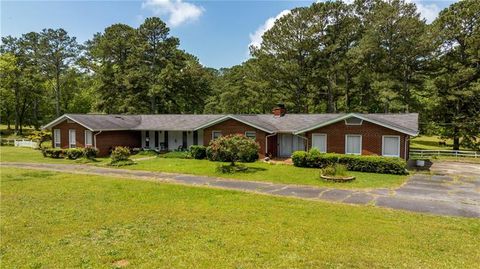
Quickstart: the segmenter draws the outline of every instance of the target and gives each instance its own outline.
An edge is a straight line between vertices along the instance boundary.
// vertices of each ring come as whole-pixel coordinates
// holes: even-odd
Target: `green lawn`
[[[0,224],[2,268],[110,268],[120,263],[129,263],[129,268],[398,268],[476,268],[480,262],[479,248],[480,222],[476,219],[433,216],[371,207],[299,200],[229,191],[99,177],[3,168],[1,178],[1,212]]]
[[[221,164],[215,162],[211,162],[206,160],[178,159],[174,158],[156,158],[150,160],[142,161],[135,165],[126,167],[127,169],[157,171],[211,176],[231,178],[243,180],[264,181],[279,183],[325,186],[340,188],[365,188],[388,187],[396,187],[402,184],[406,180],[406,176],[369,173],[355,172],[348,172],[357,177],[354,181],[347,183],[330,183],[319,179],[320,170],[318,169],[296,167],[292,165],[278,164],[271,164],[259,162],[244,164],[250,169],[246,172],[239,172],[231,174],[224,174],[216,172],[216,167]]]
[[[440,137],[436,136],[418,136],[411,139],[411,143],[410,147],[411,149],[430,150],[452,150],[453,146],[453,140],[451,139],[441,139]],[[445,141],[447,145],[445,146],[440,146],[439,143],[441,141]],[[461,150],[471,150],[462,147],[461,146]]]
[[[246,172],[239,172],[231,174],[224,174],[216,172],[216,168],[220,163],[204,160],[200,160],[169,158],[155,158],[151,159],[139,161],[135,165],[119,167],[123,169],[143,170],[190,174],[230,178],[244,180],[261,181],[290,184],[311,185],[332,187],[339,188],[381,188],[379,187],[391,188],[399,186],[406,180],[407,176],[379,174],[372,173],[350,172],[352,175],[356,176],[356,180],[346,183],[330,183],[319,179],[319,169],[305,168],[299,168],[291,165],[277,164],[270,164],[259,162],[246,164],[250,169]],[[59,159],[44,158],[40,151],[27,148],[9,147],[0,147],[0,153],[1,161],[6,162],[34,162],[57,163],[80,163],[78,161]],[[109,162],[109,158],[98,158],[99,162],[90,164],[97,165],[105,165]],[[140,154],[138,157],[149,157]]]

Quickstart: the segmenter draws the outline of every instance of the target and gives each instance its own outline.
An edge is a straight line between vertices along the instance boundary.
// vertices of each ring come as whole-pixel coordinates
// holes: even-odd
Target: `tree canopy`
[[[4,36],[0,48],[0,73],[1,121],[9,126],[14,122],[16,132],[21,132],[24,125],[32,125],[37,128],[63,113],[209,113],[269,113],[275,104],[283,102],[291,113],[381,112],[385,113],[420,112],[421,132],[433,132],[454,139],[454,148],[459,148],[460,144],[479,149],[480,103],[480,34],[479,29],[480,1],[465,0],[451,5],[441,12],[435,21],[429,24],[422,18],[415,4],[404,0],[357,0],[350,4],[341,1],[313,3],[309,6],[296,8],[275,21],[274,26],[263,34],[261,44],[250,48],[251,58],[239,65],[218,70],[203,66],[196,57],[180,49],[180,40],[170,34],[170,30],[162,20],[156,17],[148,18],[137,28],[122,24],[112,24],[81,45],[63,29],[45,29],[40,32],[30,32],[18,37]]]

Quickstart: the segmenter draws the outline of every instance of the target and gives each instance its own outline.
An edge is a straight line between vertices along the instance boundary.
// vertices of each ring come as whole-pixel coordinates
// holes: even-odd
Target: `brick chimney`
[[[277,104],[277,105],[274,109],[273,107],[272,113],[273,113],[275,117],[283,117],[286,113],[286,109],[284,104]]]

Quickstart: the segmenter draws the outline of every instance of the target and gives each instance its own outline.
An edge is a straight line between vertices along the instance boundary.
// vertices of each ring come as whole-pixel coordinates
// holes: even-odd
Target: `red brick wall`
[[[99,156],[107,156],[110,149],[116,146],[127,146],[131,148],[141,147],[141,135],[140,131],[104,131],[102,132],[93,132],[92,137],[92,143],[94,143],[94,135],[99,133],[96,137],[96,145],[99,150]],[[69,148],[69,129],[76,129],[76,147],[85,147],[85,132],[86,128],[79,124],[74,122],[69,122],[66,120],[52,127],[52,136],[54,135],[53,129],[60,129],[61,135],[61,148]],[[52,137],[52,146],[54,146],[54,138]]]
[[[55,141],[53,128],[54,129],[60,129],[61,137],[61,148],[69,148],[69,129],[75,129],[76,131],[76,147],[84,147],[85,139],[85,132],[86,128],[79,124],[75,122],[69,122],[69,120],[66,120],[62,122],[53,127],[52,128],[52,147],[54,147],[54,141]]]
[[[99,150],[100,156],[105,156],[109,154],[111,149],[117,146],[125,146],[131,148],[141,148],[141,131],[103,131],[96,136],[96,145]]]
[[[267,134],[266,132],[262,131],[243,123],[237,121],[232,119],[227,120],[209,127],[205,128],[203,137],[204,141],[204,145],[208,145],[212,138],[212,131],[221,131],[223,136],[233,134],[240,134],[245,135],[245,131],[256,131],[256,141],[260,146],[259,154],[260,158],[265,158],[265,138]]]
[[[362,155],[382,155],[382,135],[396,135],[400,136],[400,156],[405,159],[405,140],[408,135],[368,122],[363,121],[362,125],[346,125],[344,121],[342,121],[307,132],[306,135],[308,139],[308,148],[310,148],[312,143],[311,142],[312,133],[322,133],[327,134],[327,152],[345,154],[345,134],[355,134],[362,135]]]

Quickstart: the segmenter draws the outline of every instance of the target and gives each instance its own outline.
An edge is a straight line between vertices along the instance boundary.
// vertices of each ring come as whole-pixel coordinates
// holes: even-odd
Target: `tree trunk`
[[[151,96],[150,100],[151,106],[150,112],[151,114],[155,114],[156,113],[155,110],[156,112],[155,96]]]
[[[454,127],[453,138],[453,150],[459,150],[460,139],[459,134],[459,130],[457,126]]]
[[[33,106],[33,112],[34,128],[37,130],[39,130],[40,125],[39,127],[38,112],[38,100],[37,97],[34,101]]]
[[[334,111],[334,106],[333,89],[333,85],[332,78],[329,76],[328,82],[329,81],[327,89],[327,112],[329,113],[333,113]]]
[[[61,94],[60,89],[60,72],[58,68],[59,68],[57,65],[56,76],[56,89],[55,93],[56,103],[56,116],[59,117],[60,115],[60,98]]]
[[[350,111],[349,108],[349,76],[348,72],[345,72],[345,111],[349,112]]]

